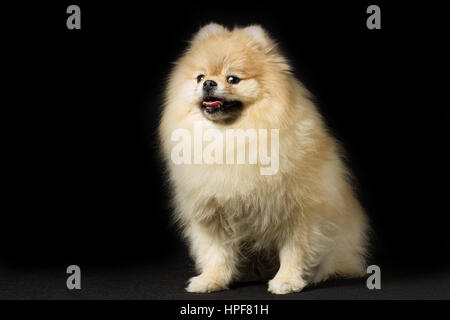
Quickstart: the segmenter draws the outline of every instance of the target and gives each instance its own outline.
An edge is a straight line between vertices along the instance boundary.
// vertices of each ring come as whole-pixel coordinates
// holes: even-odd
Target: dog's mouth
[[[202,101],[201,108],[205,117],[210,120],[215,121],[227,121],[235,119],[239,115],[243,105],[240,101],[236,100],[225,100],[224,98],[211,96],[205,96]]]
[[[202,104],[208,112],[214,112],[218,111],[218,107],[219,108],[223,105],[225,101],[221,98],[213,97],[208,96],[203,99]]]

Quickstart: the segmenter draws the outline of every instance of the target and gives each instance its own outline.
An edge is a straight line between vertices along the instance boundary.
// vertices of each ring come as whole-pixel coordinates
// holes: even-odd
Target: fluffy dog
[[[268,283],[268,290],[276,295],[300,291],[308,284],[325,280],[331,276],[362,277],[366,271],[368,220],[352,189],[350,176],[343,162],[338,144],[327,130],[308,92],[292,73],[290,65],[264,29],[257,25],[230,30],[217,24],[205,25],[193,38],[187,50],[174,66],[168,81],[159,132],[161,147],[167,168],[176,219],[189,243],[191,253],[200,275],[190,279],[186,290],[190,292],[211,292],[226,289],[232,281],[244,279],[249,275],[266,276],[276,274]],[[243,130],[277,129],[279,133],[279,167],[274,174],[261,174],[261,163],[177,163],[172,159],[176,140],[172,134],[179,128],[195,136],[195,124],[224,134],[228,129]],[[248,150],[251,138],[244,143]],[[224,146],[225,151],[236,146]]]

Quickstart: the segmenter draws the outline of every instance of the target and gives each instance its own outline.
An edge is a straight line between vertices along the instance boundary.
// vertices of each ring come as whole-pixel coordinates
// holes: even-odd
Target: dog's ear
[[[194,36],[192,40],[193,43],[204,39],[210,36],[226,32],[229,32],[226,28],[221,25],[214,23],[209,23],[201,28]]]
[[[290,73],[292,69],[286,58],[280,54],[277,48],[277,43],[269,35],[260,25],[252,25],[241,29],[238,29],[238,31],[244,33],[250,40],[249,45],[256,49],[261,51],[265,54],[271,57],[271,62],[276,63],[279,69]]]
[[[251,25],[240,30],[244,33],[249,36],[257,47],[265,51],[266,52],[270,52],[276,45],[276,44],[270,37],[264,29],[259,25]]]
[[[250,25],[250,26],[243,28],[242,31],[248,35],[255,41],[264,46],[267,45],[270,40],[270,39],[265,30],[259,25]]]

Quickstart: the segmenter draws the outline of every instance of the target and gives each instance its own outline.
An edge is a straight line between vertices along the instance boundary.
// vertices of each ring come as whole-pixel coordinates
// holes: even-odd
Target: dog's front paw
[[[294,292],[299,292],[304,288],[306,284],[303,279],[279,279],[273,278],[275,279],[270,280],[268,284],[268,291],[274,294],[286,294]]]
[[[194,293],[207,293],[224,290],[227,289],[226,285],[221,284],[213,279],[203,275],[198,275],[200,276],[192,277],[189,281],[187,288],[186,286],[186,291]]]

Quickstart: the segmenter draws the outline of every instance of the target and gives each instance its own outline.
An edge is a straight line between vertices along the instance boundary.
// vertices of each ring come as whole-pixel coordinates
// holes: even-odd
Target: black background
[[[443,2],[423,3],[370,1],[310,2],[304,1],[267,3],[255,2],[214,1],[185,3],[118,2],[56,1],[52,3],[28,3],[2,4],[2,16],[7,23],[3,30],[7,37],[2,46],[6,94],[1,100],[1,173],[0,260],[2,264],[12,266],[63,263],[102,265],[164,264],[177,256],[184,256],[186,250],[171,222],[166,185],[159,157],[155,132],[161,108],[161,97],[171,65],[186,47],[186,42],[200,26],[212,21],[231,27],[235,25],[261,24],[280,42],[280,46],[295,67],[295,73],[313,93],[328,125],[347,150],[349,165],[358,182],[359,196],[371,219],[374,229],[372,263],[393,266],[399,269],[416,269],[426,273],[448,270],[450,249],[448,195],[449,167],[449,104],[448,55],[445,45],[449,38],[446,13],[450,7]],[[378,3],[382,12],[382,30],[366,29],[366,7]],[[66,9],[71,3],[81,6],[81,30],[68,30]],[[181,267],[191,268],[192,263],[184,258]]]

